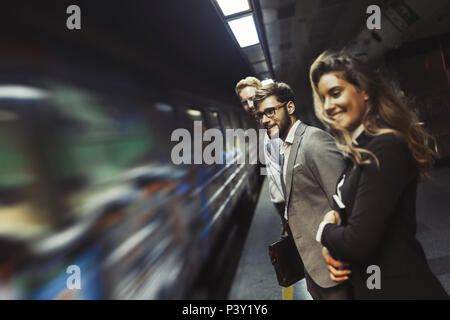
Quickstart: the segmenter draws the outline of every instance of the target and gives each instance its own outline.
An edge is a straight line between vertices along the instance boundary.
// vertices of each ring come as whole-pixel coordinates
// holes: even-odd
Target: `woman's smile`
[[[319,93],[323,102],[323,107],[330,120],[337,122],[345,128],[350,131],[359,126],[366,109],[366,101],[368,100],[368,96],[364,91],[359,89],[352,84],[341,78],[336,74],[331,72],[323,75],[318,84]]]

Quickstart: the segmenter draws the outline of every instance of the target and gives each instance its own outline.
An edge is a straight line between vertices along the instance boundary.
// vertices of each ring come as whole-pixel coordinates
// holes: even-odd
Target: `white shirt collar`
[[[297,120],[290,129],[287,136],[285,140],[285,144],[286,143],[292,144],[294,140],[295,136],[295,134],[296,130],[300,123],[300,120]]]
[[[356,139],[364,132],[364,128],[363,124],[360,124],[356,129],[351,132],[350,133],[351,138],[353,143],[357,144],[357,143]]]
[[[280,149],[280,153],[284,155],[285,155],[286,151],[288,148],[293,142],[295,137],[295,133],[297,128],[300,123],[300,120],[297,120],[290,129],[287,136]]]

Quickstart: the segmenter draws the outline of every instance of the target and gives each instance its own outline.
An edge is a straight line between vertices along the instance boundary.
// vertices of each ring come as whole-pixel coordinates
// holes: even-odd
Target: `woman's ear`
[[[368,101],[369,100],[369,96],[366,91],[360,88],[356,87],[356,89],[359,95],[360,93],[361,95],[362,96],[364,101]]]
[[[366,92],[366,91],[363,90],[362,93],[363,93],[363,97],[364,101],[368,101],[369,100],[369,96]]]

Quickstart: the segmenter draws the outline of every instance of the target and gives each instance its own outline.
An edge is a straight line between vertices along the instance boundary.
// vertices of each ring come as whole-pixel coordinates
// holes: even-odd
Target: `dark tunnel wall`
[[[59,61],[72,65],[82,73],[83,67],[89,70],[98,70],[98,73],[112,71],[132,77],[138,82],[180,88],[234,104],[238,103],[234,93],[234,86],[237,80],[249,75],[251,71],[223,25],[210,1],[159,1],[156,7],[153,1],[133,1],[133,5],[119,1],[79,1],[5,1],[0,4],[2,15],[0,26],[2,54],[9,54],[8,58],[28,60],[28,64],[23,68],[29,68],[32,60],[41,60],[41,71],[51,72],[55,71],[52,65]],[[66,9],[71,3],[82,7],[82,30],[72,31],[66,28]],[[68,74],[69,77],[77,78],[77,74]],[[8,66],[12,65],[12,60],[8,59]],[[42,61],[46,61],[46,66],[42,68]]]
[[[439,36],[404,44],[401,48],[389,52],[386,56],[386,66],[389,71],[390,75],[398,84],[410,101],[411,107],[417,110],[420,118],[425,124],[425,125],[437,140],[438,148],[442,160],[447,161],[450,156],[450,108],[449,76],[450,64],[448,58],[450,43],[450,34]]]

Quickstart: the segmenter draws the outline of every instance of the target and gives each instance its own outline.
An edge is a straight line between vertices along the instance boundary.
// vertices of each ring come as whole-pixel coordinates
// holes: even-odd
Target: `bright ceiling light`
[[[261,85],[263,86],[269,84],[274,83],[274,80],[272,79],[265,79],[261,81]]]
[[[248,0],[217,0],[217,2],[224,16],[227,16],[246,11],[250,10],[250,8]]]
[[[164,112],[169,112],[173,111],[173,107],[167,104],[161,102],[157,102],[153,107],[159,111]]]
[[[253,45],[258,44],[259,40],[254,20],[253,15],[249,15],[244,17],[228,21],[229,26],[233,33],[241,48],[247,47]]]
[[[201,117],[202,114],[201,113],[199,110],[192,109],[188,109],[187,111],[186,109],[186,112],[189,116],[194,117]]]
[[[0,98],[19,99],[38,99],[45,98],[47,95],[46,91],[36,88],[26,86],[16,85],[0,85]]]

